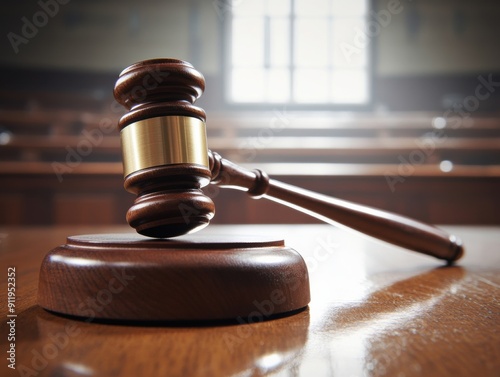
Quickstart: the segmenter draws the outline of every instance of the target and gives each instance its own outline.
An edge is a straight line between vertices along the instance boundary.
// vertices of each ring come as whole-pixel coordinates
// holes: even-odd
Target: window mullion
[[[238,38],[232,41],[229,35],[230,77],[231,97],[238,103],[265,103],[286,101],[291,105],[352,104],[365,104],[369,99],[366,94],[368,66],[366,62],[361,67],[358,61],[351,65],[343,63],[342,54],[335,48],[345,31],[348,39],[352,30],[361,19],[361,8],[354,5],[347,0],[343,3],[339,1],[328,0],[322,5],[311,6],[309,0],[286,0],[288,10],[267,2],[246,3],[249,10],[238,9],[239,18],[232,16],[231,23],[233,35],[236,27]]]

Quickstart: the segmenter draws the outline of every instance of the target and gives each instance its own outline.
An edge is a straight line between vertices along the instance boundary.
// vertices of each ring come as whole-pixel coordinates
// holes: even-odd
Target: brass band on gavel
[[[124,173],[125,177],[132,173],[146,168],[165,165],[186,163],[203,165],[209,168],[206,128],[205,122],[197,118],[184,116],[164,116],[140,120],[127,126],[121,130],[121,137]]]

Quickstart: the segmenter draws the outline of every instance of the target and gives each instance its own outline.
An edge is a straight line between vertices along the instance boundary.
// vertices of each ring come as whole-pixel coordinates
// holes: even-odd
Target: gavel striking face
[[[207,149],[205,111],[193,105],[204,89],[205,84],[203,76],[188,63],[174,59],[154,59],[135,64],[122,71],[114,89],[115,99],[129,111],[119,121],[121,136],[126,190],[138,196],[127,214],[127,221],[138,233],[152,237],[173,237],[196,231],[208,225],[215,212],[213,201],[203,193],[201,188],[210,183],[221,186],[246,190],[252,197],[263,197],[284,204],[330,223],[343,225],[388,242],[451,262],[460,258],[463,253],[461,241],[437,228],[405,217],[319,194],[270,179],[260,170],[248,171],[224,159]]]

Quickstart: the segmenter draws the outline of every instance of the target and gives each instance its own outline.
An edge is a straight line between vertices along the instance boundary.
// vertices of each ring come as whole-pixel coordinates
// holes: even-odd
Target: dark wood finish
[[[210,182],[210,171],[205,167],[188,164],[153,167],[134,172],[126,177],[124,185],[126,190],[138,196],[127,213],[127,221],[138,233],[152,237],[172,237],[182,235],[205,227],[213,216],[215,209],[212,200],[202,193],[201,188]],[[115,99],[129,111],[120,119],[118,129],[122,129],[135,122],[152,117],[175,115],[195,117],[205,121],[205,111],[193,105],[194,101],[199,98],[205,87],[204,77],[188,63],[175,59],[154,59],[137,63],[123,70],[115,86],[114,93]]]
[[[172,115],[184,115],[198,118],[205,121],[205,114],[204,110],[192,104],[200,97],[205,87],[205,81],[203,75],[194,69],[191,64],[177,59],[164,58],[143,61],[132,65],[122,71],[116,83],[114,91],[115,99],[129,111],[120,119],[119,126],[120,130],[132,123],[144,119],[161,116]]]
[[[462,107],[464,99],[470,95],[476,95],[477,87],[482,83],[478,79],[481,75],[487,81],[491,74],[491,80],[495,82],[500,81],[500,73],[498,69],[492,71],[455,74],[438,74],[403,76],[405,75],[391,76],[380,76],[374,79],[374,97],[389,110],[396,111],[440,111],[447,107],[452,107],[457,104]],[[482,100],[477,111],[486,112],[497,112],[500,106],[500,94],[497,90],[493,90],[490,96]]]
[[[430,224],[493,225],[499,224],[500,202],[500,179],[486,167],[479,173],[475,168],[463,172],[457,169],[446,175],[435,173],[424,166],[415,166],[415,174],[396,186],[395,192],[391,192],[384,176],[385,168],[374,170],[364,166],[331,166],[317,167],[313,164],[308,172],[301,171],[301,165],[263,165],[265,170],[281,181],[334,197],[406,215]],[[14,162],[2,162],[0,166],[0,180],[3,184],[0,188],[1,225],[39,225],[56,224],[65,225],[70,219],[73,224],[85,225],[98,223],[110,225],[123,224],[127,211],[133,204],[133,196],[122,189],[123,179],[121,163],[82,163],[71,172],[63,176],[63,181],[59,182],[50,164]],[[215,204],[217,210],[211,224],[318,223],[316,219],[268,200],[252,200],[243,191],[222,189],[210,184],[205,191]],[[85,202],[109,198],[106,206],[98,205],[89,210]]]
[[[483,113],[488,104],[500,91],[493,92],[487,101],[482,101],[478,110],[465,117],[453,113],[446,128],[438,131],[432,127],[433,118],[446,116],[441,106],[441,94],[432,88],[432,95],[425,96],[430,112],[415,112],[419,107],[413,98],[405,112],[327,113],[295,112],[275,106],[270,110],[228,112],[222,107],[223,97],[213,93],[220,84],[220,78],[208,76],[207,81],[208,92],[196,102],[210,112],[208,135],[211,148],[235,163],[260,168],[279,180],[343,199],[404,214],[422,221],[438,224],[500,224],[500,198],[497,194],[500,189],[500,117],[498,112]],[[121,224],[134,199],[122,189],[120,145],[116,124],[124,109],[112,99],[112,90],[118,72],[105,73],[52,70],[32,70],[20,67],[5,68],[0,71],[0,122],[2,131],[10,133],[9,141],[0,147],[0,193],[1,225],[91,223]],[[273,203],[247,200],[240,192],[223,190],[215,200],[217,212],[211,223],[304,223],[316,220]],[[404,183],[398,184],[394,193],[389,189],[384,176],[388,172],[395,174],[404,167],[401,158],[407,160],[419,151],[419,145],[432,143],[432,135],[443,135],[427,158],[403,172]],[[473,94],[478,83],[476,75],[443,79],[432,77],[428,82],[454,93]],[[80,145],[88,145],[88,135],[101,132],[103,139],[93,143],[92,152],[81,156],[81,163],[68,165],[68,148],[77,151]],[[386,92],[398,100],[417,92],[408,90],[421,82],[423,78],[395,78],[401,82]],[[61,183],[52,166],[53,161],[67,168]],[[453,162],[452,172],[442,172],[438,166],[443,159]],[[387,102],[389,110],[399,108]],[[105,120],[109,127],[100,127]],[[207,192],[217,191],[213,186]]]
[[[87,375],[112,377],[125,376],[198,376],[208,377],[281,375],[302,377],[319,376],[383,376],[467,377],[471,376],[496,377],[500,368],[500,313],[498,309],[500,278],[499,227],[451,227],[445,229],[460,236],[468,246],[468,252],[456,267],[441,267],[432,258],[408,252],[326,225],[212,226],[201,231],[207,235],[234,234],[259,234],[285,238],[286,245],[300,251],[310,271],[311,301],[308,309],[295,315],[247,324],[249,317],[243,318],[244,323],[155,325],[101,324],[94,320],[86,322],[49,313],[36,304],[39,267],[47,251],[64,242],[68,234],[129,232],[129,226],[110,227],[0,228],[0,263],[4,276],[0,281],[0,305],[2,349],[7,356],[7,267],[16,267],[16,370],[9,369],[5,358],[0,368],[1,376],[36,375],[42,377]]]
[[[133,234],[95,234],[69,237],[65,245],[56,248],[49,252],[42,263],[38,291],[38,303],[46,309],[59,313],[81,317],[85,320],[97,318],[102,319],[144,321],[200,321],[245,318],[255,310],[255,302],[266,304],[266,316],[270,317],[304,308],[310,301],[308,274],[304,261],[297,252],[285,246],[283,240],[265,236],[233,235],[213,237],[197,235],[169,240],[152,239]],[[91,308],[82,308],[82,302],[92,302]]]
[[[434,174],[423,166],[416,167],[415,174],[396,186],[396,192],[391,192],[383,175],[385,170],[375,171],[364,166],[332,167],[317,168],[313,165],[307,174],[293,165],[280,166],[264,165],[264,169],[281,181],[334,197],[406,215],[430,224],[492,225],[499,224],[500,202],[500,178],[494,175],[488,176],[489,169],[485,168],[481,174],[474,169],[462,173],[456,170],[446,176]],[[14,162],[2,162],[0,166],[2,184],[0,191],[0,224],[13,226],[67,224],[83,225],[94,224],[116,225],[124,223],[127,211],[133,204],[134,197],[123,189],[122,163],[83,163],[63,177],[63,181],[59,182],[50,164]],[[316,219],[276,203],[265,200],[252,200],[243,191],[222,189],[210,184],[205,191],[215,204],[216,212],[211,224],[255,224],[286,223],[290,224],[319,223]],[[107,205],[94,205],[105,198]],[[315,175],[313,169],[325,175]]]
[[[463,253],[462,241],[458,238],[430,225],[419,222],[409,218],[316,193],[271,179],[266,174],[259,170],[250,171],[242,168],[224,159],[216,153],[209,152],[212,174],[212,183],[225,187],[241,189],[245,189],[249,195],[256,198],[264,197],[298,210],[328,223],[343,225],[384,241],[419,252],[452,262],[462,257]]]
[[[125,178],[125,189],[137,195],[133,205],[128,209],[126,217],[128,222],[138,233],[152,237],[173,237],[196,231],[208,225],[215,212],[215,207],[213,201],[201,191],[201,187],[206,185],[210,179],[210,172],[207,168],[190,164],[174,165],[148,168],[132,173]]]
[[[463,253],[461,240],[429,225],[401,216],[328,197],[269,179],[267,175],[259,170],[251,172],[223,159],[216,153],[209,152],[212,183],[225,187],[244,189],[253,197],[267,197],[280,203],[284,203],[327,222],[339,223],[382,240],[452,262],[460,258]],[[213,205],[210,198],[202,199],[204,195],[200,189],[204,185],[201,179],[206,178],[205,170],[192,164],[177,165],[148,168],[125,177],[125,187],[132,186],[138,197],[127,215],[128,223],[142,234],[154,237],[169,237],[187,233],[206,226],[213,215]],[[186,115],[205,120],[204,112],[192,105],[204,90],[204,79],[190,64],[174,59],[155,59],[134,64],[122,72],[115,87],[115,98],[130,111],[120,119],[119,129],[123,129],[132,123],[146,118],[170,115]],[[155,76],[159,77],[153,85],[145,83]],[[142,93],[140,97],[135,94],[138,87]]]
[[[500,220],[500,203],[496,192],[500,192],[500,178],[477,176],[447,176],[414,175],[398,185],[395,192],[391,192],[384,177],[377,175],[340,174],[336,175],[293,175],[289,174],[273,176],[285,182],[330,196],[397,213],[401,213],[424,222],[433,224],[490,225],[497,225]],[[207,192],[212,198],[217,208],[215,216],[211,223],[226,224],[259,224],[286,223],[290,224],[311,223],[319,223],[319,220],[280,204],[266,200],[251,200],[244,191],[218,189],[218,186],[210,186]],[[230,211],[238,207],[238,211]]]

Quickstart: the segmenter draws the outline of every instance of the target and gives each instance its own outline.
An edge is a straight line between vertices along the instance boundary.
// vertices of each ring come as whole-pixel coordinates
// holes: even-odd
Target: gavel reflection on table
[[[188,63],[177,59],[155,59],[137,63],[123,70],[115,86],[115,99],[129,111],[118,122],[121,136],[126,190],[138,196],[127,214],[127,221],[140,234],[90,235],[68,237],[67,243],[50,251],[42,263],[39,285],[39,304],[50,311],[88,319],[84,303],[109,291],[112,297],[91,314],[95,319],[142,321],[177,321],[231,319],[247,316],[256,310],[256,303],[272,303],[272,312],[268,316],[292,312],[307,306],[310,299],[307,269],[299,253],[285,246],[283,240],[266,237],[235,236],[217,237],[201,234],[182,236],[207,226],[215,213],[214,203],[201,189],[209,183],[245,191],[254,198],[266,198],[288,206],[332,224],[340,224],[392,244],[442,259],[451,264],[463,255],[461,240],[435,227],[398,215],[320,194],[271,179],[261,170],[248,171],[207,149],[205,112],[193,103],[203,92],[205,84],[203,76]],[[122,290],[114,294],[111,288],[116,280],[126,284]]]

